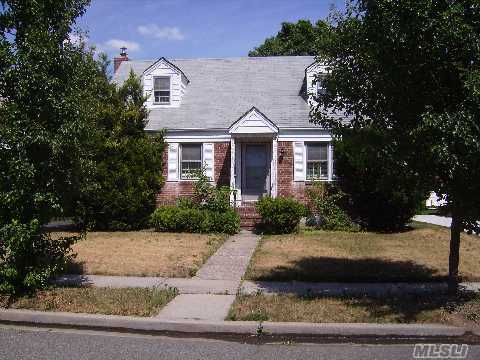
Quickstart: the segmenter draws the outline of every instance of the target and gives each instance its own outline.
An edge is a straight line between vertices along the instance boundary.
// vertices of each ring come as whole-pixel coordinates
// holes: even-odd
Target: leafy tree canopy
[[[335,30],[318,61],[325,61],[331,71],[325,82],[329,93],[318,98],[319,105],[312,113],[313,121],[334,130],[341,137],[347,127],[358,129],[369,127],[379,133],[383,132],[391,138],[390,146],[378,150],[415,170],[417,176],[428,179],[432,188],[445,196],[452,211],[453,220],[450,259],[450,279],[452,284],[458,280],[458,258],[461,229],[474,225],[479,213],[478,202],[471,201],[480,197],[480,169],[478,162],[480,155],[480,106],[478,89],[480,56],[480,9],[478,1],[468,0],[374,0],[360,0],[348,5],[345,13],[335,15],[333,22]],[[331,115],[331,109],[349,119],[348,123]]]
[[[313,24],[308,20],[300,20],[296,23],[283,22],[281,29],[275,36],[266,39],[264,43],[249,52],[248,56],[252,57],[265,56],[308,55],[317,55],[323,47],[323,44],[329,40],[331,30],[330,26],[326,21],[320,20]]]
[[[94,87],[96,70],[92,54],[82,43],[78,44],[69,40],[76,18],[83,14],[89,0],[46,0],[42,1],[28,0],[0,0],[0,119],[0,219],[1,223],[10,222],[13,218],[25,223],[36,218],[43,224],[54,216],[61,215],[78,191],[80,182],[88,171],[89,146],[88,141],[93,130],[92,114],[95,109]]]
[[[138,229],[146,226],[150,215],[155,207],[155,198],[163,183],[162,170],[164,141],[162,134],[150,135],[144,131],[148,115],[140,79],[132,73],[122,86],[118,87],[109,81],[106,71],[106,57],[102,56],[98,64],[99,74],[99,90],[103,97],[98,110],[96,142],[94,146],[96,164],[91,181],[85,183],[76,210],[77,216],[90,228],[106,230],[110,229],[115,230]]]
[[[98,106],[96,87],[97,72],[92,52],[86,49],[83,43],[73,43],[69,38],[77,18],[85,12],[89,0],[0,0],[0,246],[0,292],[15,294],[47,286],[50,278],[59,272],[68,260],[71,246],[76,239],[72,237],[52,241],[41,226],[47,221],[68,211],[92,167],[91,139],[94,132],[94,115]]]

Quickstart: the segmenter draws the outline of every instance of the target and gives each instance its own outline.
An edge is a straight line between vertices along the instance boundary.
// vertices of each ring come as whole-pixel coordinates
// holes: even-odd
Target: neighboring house
[[[426,201],[426,207],[429,209],[433,209],[446,205],[446,201],[441,197],[440,197],[434,192],[430,192],[429,198]]]
[[[236,190],[231,199],[239,206],[256,200],[262,196],[292,196],[304,202],[306,187],[314,181],[331,181],[333,177],[333,156],[330,132],[310,123],[309,118],[311,95],[325,90],[314,81],[315,74],[326,70],[314,63],[314,56],[294,56],[247,58],[197,59],[160,59],[156,61],[130,61],[123,49],[122,57],[115,59],[115,70],[114,82],[121,83],[127,78],[131,70],[141,78],[148,101],[147,106],[150,111],[146,132],[156,132],[166,129],[165,137],[168,147],[164,154],[166,183],[157,198],[158,205],[174,203],[178,197],[191,195],[192,191],[192,171],[204,167],[207,176],[217,185],[226,185]]]

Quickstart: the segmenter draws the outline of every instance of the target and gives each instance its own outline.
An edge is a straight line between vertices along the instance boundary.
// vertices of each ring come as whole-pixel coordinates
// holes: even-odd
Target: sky
[[[327,17],[332,5],[342,9],[345,0],[93,0],[86,12],[77,22],[77,26],[87,33],[88,43],[96,46],[99,51],[106,52],[111,58],[118,55],[120,46],[126,45],[130,59],[186,58],[207,57],[232,57],[247,56],[248,52],[262,43],[268,37],[275,35],[284,21],[295,22],[300,19],[309,19],[313,22]]]

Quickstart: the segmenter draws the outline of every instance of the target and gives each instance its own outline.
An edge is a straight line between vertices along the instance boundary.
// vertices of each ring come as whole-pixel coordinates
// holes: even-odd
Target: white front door
[[[263,195],[268,195],[270,191],[270,146],[266,143],[244,143],[242,149],[242,200],[251,201],[256,200]]]

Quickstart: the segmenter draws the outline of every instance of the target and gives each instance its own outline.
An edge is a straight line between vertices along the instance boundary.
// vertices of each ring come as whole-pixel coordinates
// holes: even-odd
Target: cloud
[[[137,27],[137,31],[141,34],[145,36],[162,39],[173,40],[184,40],[185,36],[178,27],[160,27],[154,24],[148,24],[146,25],[141,25]]]
[[[119,39],[111,39],[100,45],[97,48],[104,50],[118,50],[122,47],[126,47],[128,51],[132,52],[139,51],[140,49],[140,44],[136,42],[132,41],[128,41]]]

